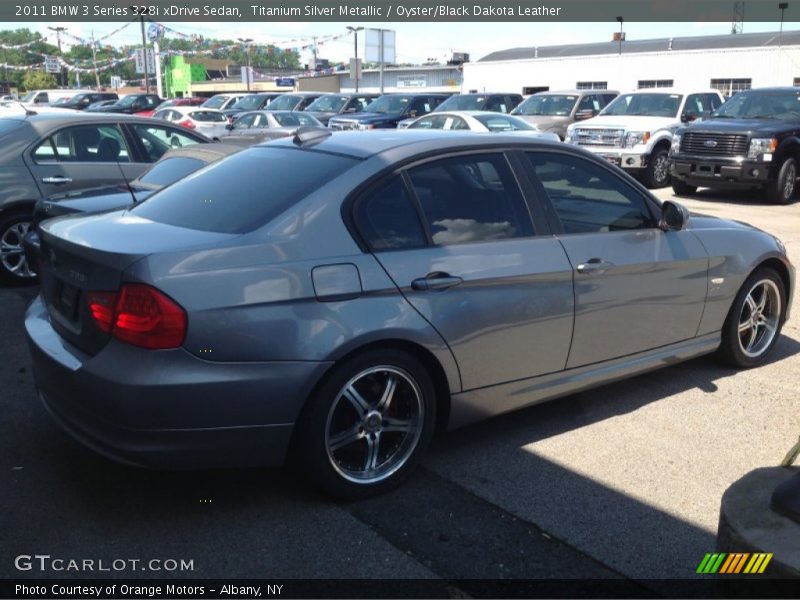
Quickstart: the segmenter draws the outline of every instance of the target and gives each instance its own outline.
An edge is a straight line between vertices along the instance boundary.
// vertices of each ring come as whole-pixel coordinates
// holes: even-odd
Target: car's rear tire
[[[669,164],[668,151],[664,148],[660,148],[655,150],[650,156],[647,166],[642,175],[643,182],[647,188],[654,189],[666,187],[670,183]]]
[[[683,196],[695,194],[697,190],[697,186],[691,185],[680,179],[672,178],[671,183],[672,188],[675,195]]]
[[[0,216],[0,283],[7,285],[29,285],[37,282],[37,275],[32,271],[27,262],[22,243],[24,237],[32,223],[31,216],[23,212],[14,212]]]
[[[314,483],[327,493],[338,498],[352,500],[380,494],[396,487],[408,476],[426,450],[434,430],[436,410],[434,385],[424,365],[406,351],[386,348],[372,351],[352,357],[334,368],[333,372],[313,393],[297,425],[297,434],[293,444],[294,461]]]
[[[718,355],[725,363],[738,368],[750,368],[762,364],[775,347],[785,319],[786,293],[784,282],[778,273],[771,267],[760,267],[750,275],[740,289],[731,307],[722,330],[722,339]]]
[[[794,195],[796,188],[796,181],[798,173],[797,161],[792,158],[787,158],[781,165],[776,179],[767,183],[766,192],[767,199],[770,203],[782,205],[790,204],[793,200]]]

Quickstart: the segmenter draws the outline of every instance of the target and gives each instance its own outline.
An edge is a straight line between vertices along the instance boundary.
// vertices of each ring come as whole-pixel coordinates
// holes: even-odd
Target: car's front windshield
[[[620,116],[624,115],[631,116],[672,117],[677,118],[682,98],[681,94],[659,93],[630,93],[619,96],[601,111],[600,115]]]
[[[436,112],[460,110],[482,110],[487,100],[487,96],[483,95],[458,95],[450,97],[437,107]]]
[[[390,96],[386,95],[379,98],[370,103],[366,108],[365,112],[377,113],[391,115],[399,115],[403,113],[412,99],[408,96]]]
[[[239,110],[250,110],[259,108],[261,105],[262,97],[255,95],[248,95],[238,101],[234,104],[232,108]]]
[[[217,95],[212,97],[205,101],[202,105],[205,108],[213,108],[217,109],[221,108],[224,103],[225,103],[226,97],[221,95]]]
[[[757,91],[746,91],[740,92],[733,96],[712,114],[711,118],[771,119],[788,120],[797,120],[800,116],[800,90],[789,90],[785,91],[771,91],[767,92]]]
[[[270,102],[269,107],[270,110],[292,110],[297,105],[301,98],[300,96],[292,95],[283,95]]]
[[[540,94],[532,96],[519,105],[513,112],[513,114],[529,116],[567,116],[571,114],[573,108],[579,97],[577,94]]]
[[[31,102],[36,95],[37,91],[31,91],[26,94],[21,98],[21,102]]]
[[[342,109],[349,99],[347,96],[335,96],[322,96],[310,104],[305,110],[309,112],[330,112],[337,113]]]
[[[133,104],[139,96],[131,95],[123,98],[117,102],[117,105],[122,106],[129,106]]]

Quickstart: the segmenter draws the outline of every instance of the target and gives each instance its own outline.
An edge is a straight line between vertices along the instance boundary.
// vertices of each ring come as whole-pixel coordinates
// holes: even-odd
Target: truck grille
[[[341,131],[352,130],[356,130],[358,127],[358,123],[354,121],[335,121],[331,120],[329,123],[329,128],[333,130]]]
[[[606,129],[584,128],[575,128],[573,135],[573,142],[579,145],[586,146],[622,147],[624,138],[624,129]]]
[[[699,132],[685,132],[681,140],[680,151],[686,153],[696,155],[719,156],[741,156],[746,155],[748,148],[748,139],[747,135],[707,133]]]

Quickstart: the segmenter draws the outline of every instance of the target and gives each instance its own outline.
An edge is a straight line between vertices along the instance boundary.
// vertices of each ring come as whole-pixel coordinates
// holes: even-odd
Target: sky
[[[393,28],[396,32],[397,62],[423,64],[431,58],[443,63],[455,52],[467,52],[474,61],[494,51],[510,48],[610,41],[614,32],[619,30],[619,24],[615,21],[607,23],[456,23],[353,23],[354,26]],[[186,34],[229,39],[252,38],[258,44],[274,44],[280,47],[294,47],[310,44],[311,37],[346,33],[346,23],[271,22],[267,23],[200,23],[166,22],[169,27]],[[624,22],[624,30],[628,40],[705,35],[728,34],[732,28],[729,22],[696,22],[662,23]],[[68,22],[64,23],[0,23],[0,28],[26,27],[49,37],[54,35],[46,26],[64,26],[72,34],[82,38],[99,37],[118,28],[123,23],[91,23]],[[353,41],[351,36],[318,45],[318,56],[334,62],[346,62],[353,54]],[[142,33],[135,23],[107,41],[116,46],[140,43]],[[744,22],[744,33],[776,31],[780,28],[777,22]],[[783,31],[800,30],[800,22],[784,22]],[[359,35],[359,56],[363,58],[364,44],[362,31]],[[301,59],[307,62],[312,56],[308,51]],[[300,38],[306,41],[291,41]]]

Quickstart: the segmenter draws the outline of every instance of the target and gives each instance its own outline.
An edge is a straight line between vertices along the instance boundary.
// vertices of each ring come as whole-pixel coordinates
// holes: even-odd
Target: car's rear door
[[[555,228],[574,268],[575,288],[575,325],[568,367],[577,367],[661,347],[695,337],[703,313],[707,292],[708,255],[699,241],[690,231],[664,231],[657,226],[656,206],[646,195],[612,167],[591,159],[558,152],[540,150],[526,153],[539,184],[541,196],[549,205]]]
[[[68,126],[57,129],[25,151],[25,159],[41,192],[44,197],[73,190],[106,185],[112,185],[133,179],[146,168],[136,162],[136,157],[119,126],[112,123],[100,124],[89,124]]]
[[[405,297],[448,343],[457,361],[465,390],[562,370],[566,362],[572,330],[573,314],[572,270],[564,250],[541,219],[535,229],[527,203],[512,169],[514,157],[495,150],[433,159],[402,171],[370,190],[354,204],[354,219],[363,238]]]

